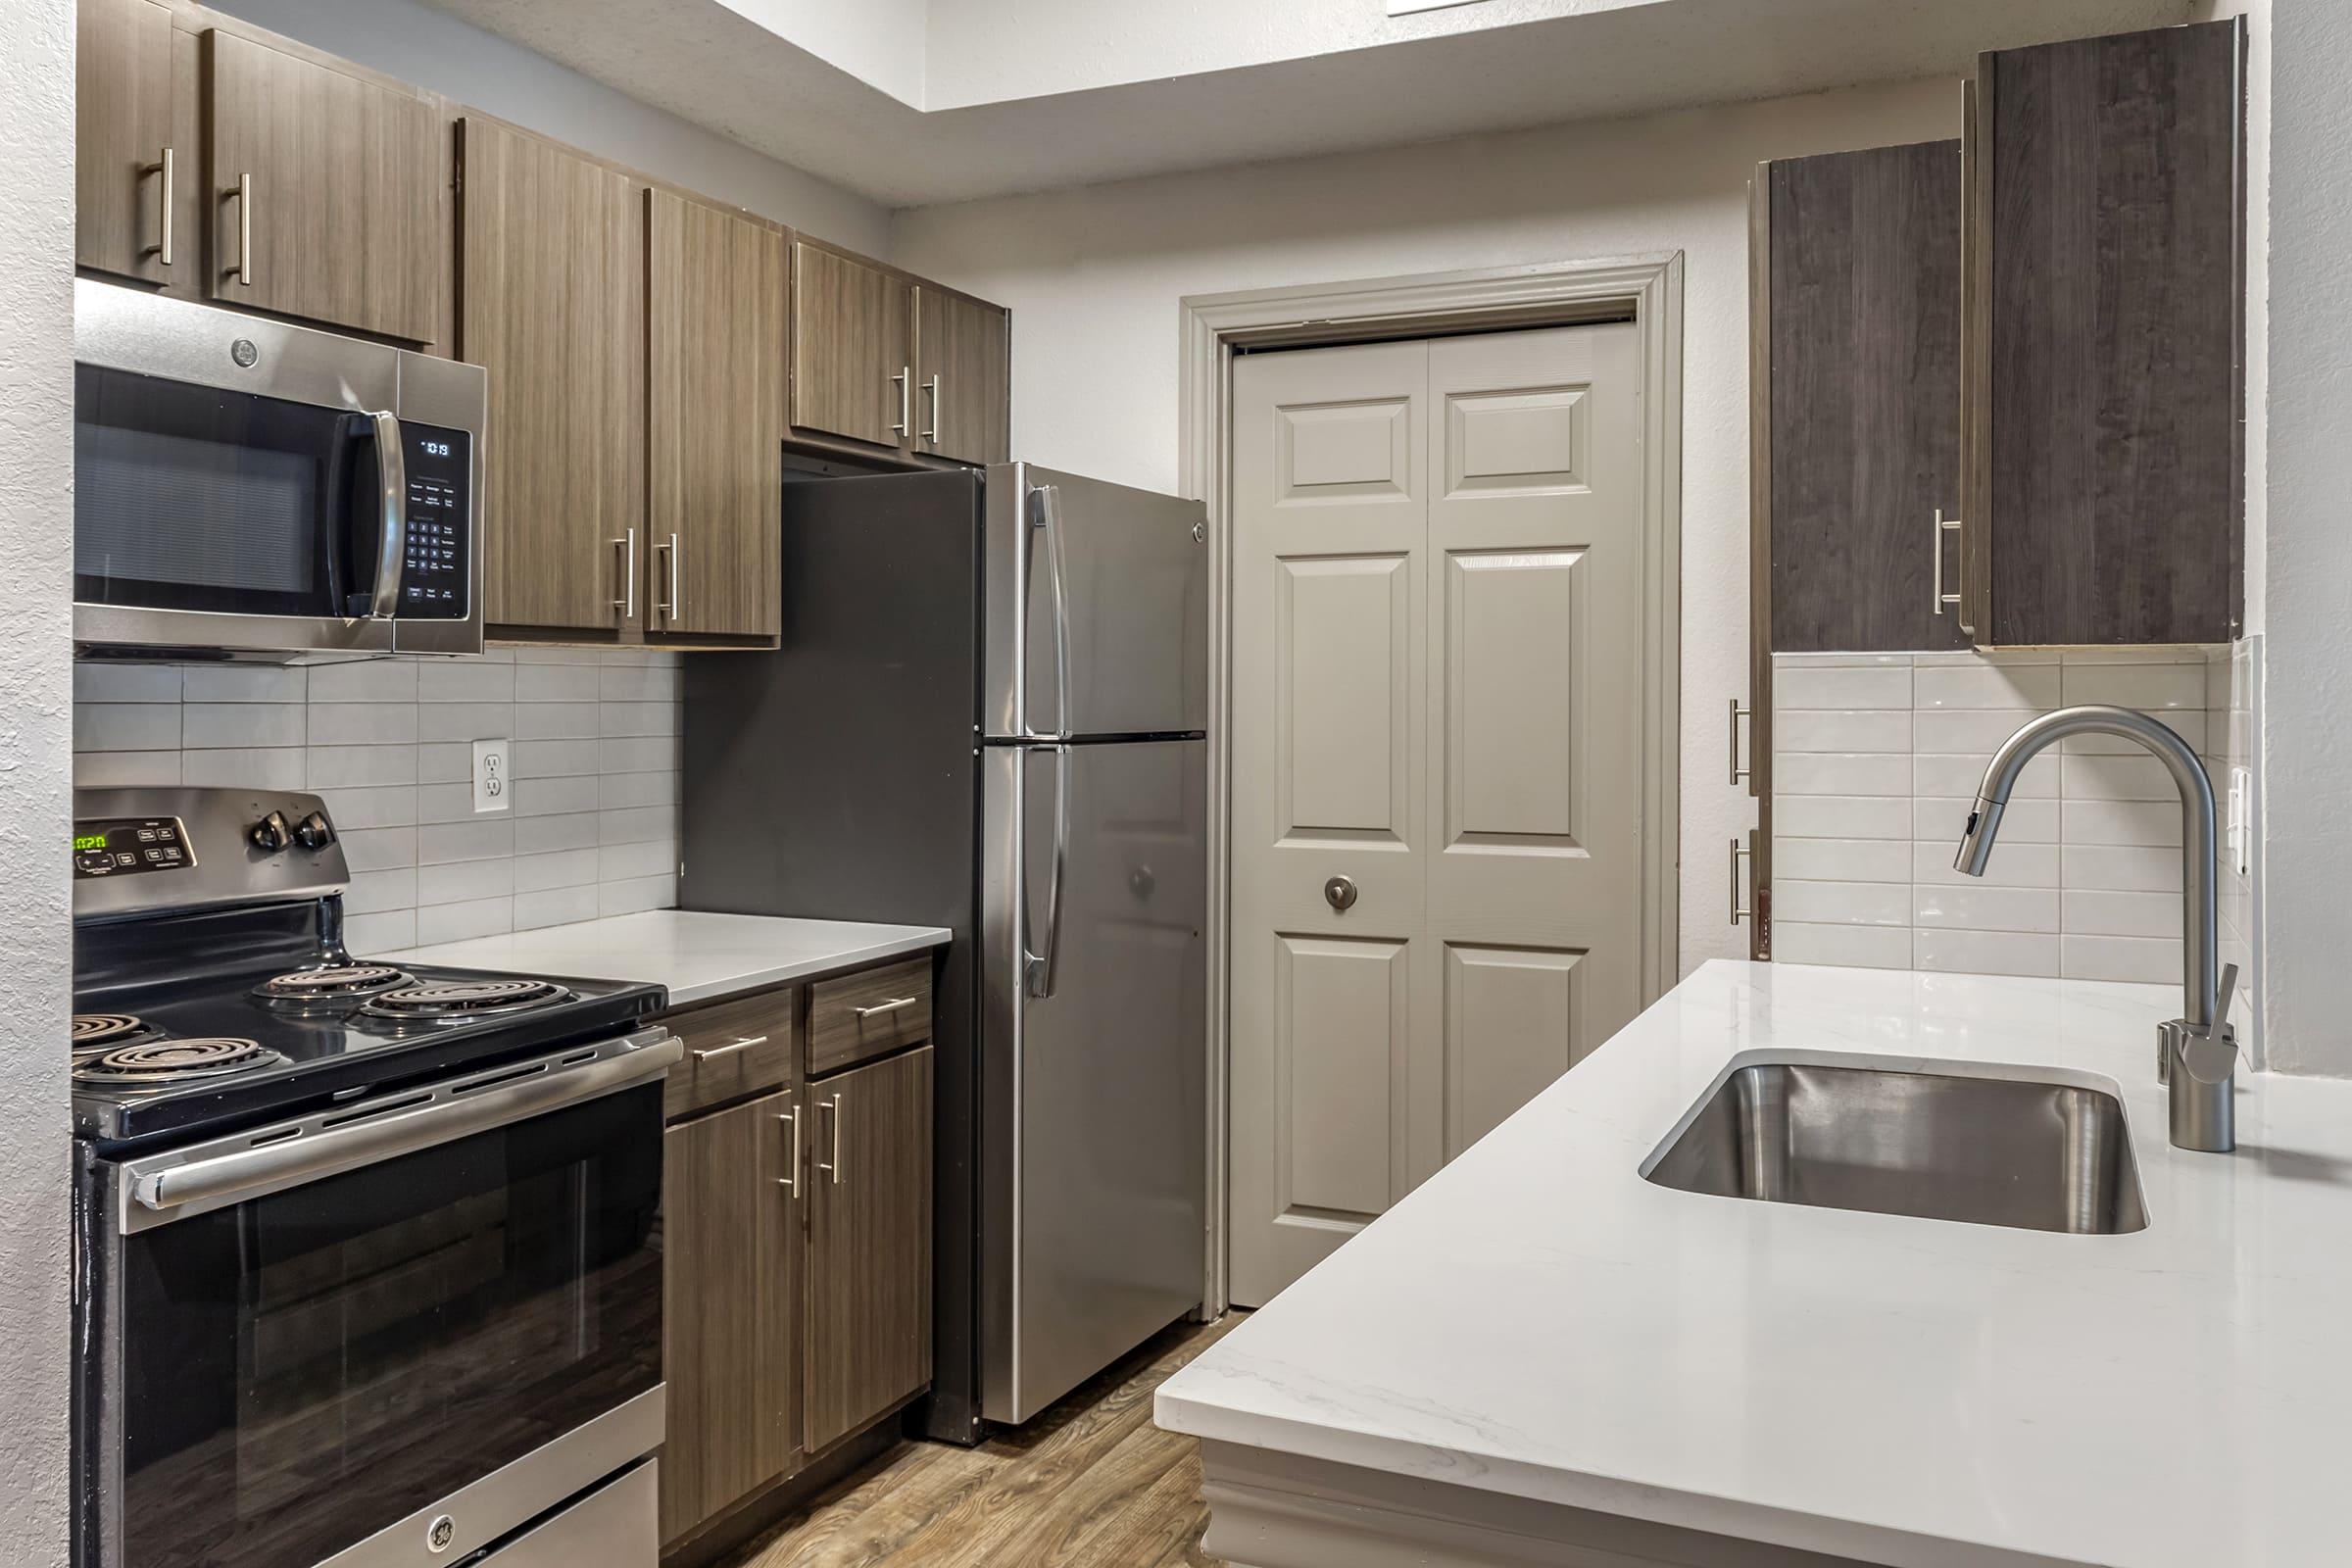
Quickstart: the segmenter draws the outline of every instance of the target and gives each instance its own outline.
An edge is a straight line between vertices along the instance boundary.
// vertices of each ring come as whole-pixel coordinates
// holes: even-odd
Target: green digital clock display
[[[77,852],[108,849],[108,835],[102,833],[76,833],[74,837],[74,850]]]

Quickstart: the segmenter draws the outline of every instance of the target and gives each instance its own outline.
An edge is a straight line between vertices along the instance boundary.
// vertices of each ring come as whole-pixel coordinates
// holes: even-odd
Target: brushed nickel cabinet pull
[[[838,1092],[828,1099],[817,1102],[819,1109],[830,1110],[832,1114],[831,1162],[820,1159],[815,1161],[815,1168],[829,1173],[831,1184],[838,1185],[842,1182],[842,1104],[846,1095]]]
[[[655,547],[658,553],[665,553],[667,561],[667,595],[665,599],[658,599],[654,608],[668,621],[675,621],[680,612],[680,582],[679,567],[680,536],[674,532],[667,534],[667,545]]]
[[[697,1049],[690,1052],[692,1058],[699,1063],[706,1060],[726,1056],[767,1043],[770,1037],[766,1035],[740,1038],[723,1047]]]
[[[253,194],[253,176],[248,172],[240,174],[238,185],[232,195],[239,205],[239,255],[237,264],[232,272],[240,286],[250,288],[254,283]]]
[[[791,1198],[797,1200],[801,1195],[799,1176],[801,1156],[801,1131],[800,1108],[797,1104],[777,1116],[778,1121],[789,1124],[788,1164],[789,1176],[778,1179],[778,1185],[783,1186]]]
[[[889,377],[899,390],[900,415],[898,420],[889,426],[891,431],[902,438],[906,438],[911,423],[911,410],[910,406],[912,382],[911,368],[907,367]]]
[[[1730,924],[1736,926],[1752,915],[1752,907],[1741,907],[1742,881],[1740,869],[1741,858],[1752,856],[1753,851],[1742,846],[1739,838],[1735,837],[1730,840],[1730,872],[1731,896]]]
[[[893,999],[870,1005],[850,1008],[855,1016],[861,1018],[893,1012],[915,1004],[920,999],[912,996]]]
[[[637,529],[632,526],[625,530],[624,537],[612,540],[613,546],[622,552],[622,578],[621,593],[612,600],[612,607],[622,611],[624,620],[634,620],[637,614],[636,588]]]
[[[936,448],[939,438],[942,377],[936,373],[924,384],[929,402],[930,428],[921,431],[921,439],[930,443]]]
[[[1729,700],[1729,783],[1736,785],[1752,777],[1752,767],[1740,766],[1740,722],[1743,717],[1752,717],[1752,710],[1743,706],[1736,697]]]
[[[173,264],[175,188],[175,159],[173,147],[164,146],[158,163],[141,166],[140,174],[160,174],[161,201],[159,244],[148,248],[147,254],[155,255],[160,266],[168,268]]]
[[[1943,535],[1947,532],[1956,533],[1964,526],[1960,518],[1946,518],[1939,508],[1934,512],[1935,529],[1933,536],[1932,610],[1937,616],[1943,614],[1945,606],[1959,606],[1963,600],[1961,594],[1944,591],[1943,548]]]

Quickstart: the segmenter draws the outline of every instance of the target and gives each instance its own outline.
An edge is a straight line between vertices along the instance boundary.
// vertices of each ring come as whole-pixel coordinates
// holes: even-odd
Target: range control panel
[[[121,876],[190,868],[196,864],[194,850],[181,820],[174,816],[77,820],[74,827],[74,875],[76,879]]]
[[[470,568],[471,434],[465,431],[403,420],[402,428],[407,479],[407,543],[399,615],[410,618],[466,618],[469,612]]]

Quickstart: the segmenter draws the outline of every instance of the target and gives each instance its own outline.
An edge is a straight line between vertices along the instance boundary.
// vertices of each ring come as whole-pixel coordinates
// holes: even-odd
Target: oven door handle
[[[362,1106],[350,1106],[123,1165],[120,1226],[126,1235],[391,1158],[657,1080],[684,1054],[680,1041],[659,1026],[595,1047],[580,1047],[484,1070],[413,1092],[394,1091],[372,1116]]]
[[[382,490],[380,546],[370,618],[387,621],[397,615],[404,582],[408,532],[407,490],[404,444],[399,416],[390,412],[372,412],[364,416],[371,422],[378,453],[378,474]]]

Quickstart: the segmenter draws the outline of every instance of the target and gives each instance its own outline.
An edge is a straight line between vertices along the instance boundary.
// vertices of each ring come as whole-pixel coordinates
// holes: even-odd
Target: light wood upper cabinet
[[[172,145],[172,13],[152,0],[78,0],[77,13],[75,261],[78,267],[150,282],[162,282],[198,265],[197,235],[176,233],[168,206],[180,181],[201,178],[192,148]]]
[[[207,187],[212,207],[211,296],[221,303],[416,343],[432,343],[439,332],[440,281],[447,268],[442,204],[446,183],[437,112],[421,95],[375,82],[219,27],[206,33],[210,131]]]
[[[645,188],[625,173],[491,120],[468,115],[459,125],[464,179],[459,355],[488,369],[481,567],[486,620],[496,627],[628,632],[644,620],[643,567],[650,546],[645,527]]]
[[[894,270],[803,237],[793,245],[794,324],[790,422],[797,428],[887,447],[905,447],[911,439],[914,367],[914,286]]]
[[[1009,460],[1009,316],[1004,310],[933,285],[917,285],[917,450],[976,465]]]
[[[810,1453],[862,1427],[931,1381],[931,1212],[933,1047],[925,1047],[814,1082],[805,1092],[810,1138],[807,1324],[804,1361],[804,1445]]]
[[[649,193],[649,505],[652,632],[772,639],[780,626],[779,552],[790,237],[786,230],[658,188]]]
[[[793,1116],[806,1113],[790,1089],[671,1128],[665,1133],[662,1232],[664,1269],[667,1423],[660,1475],[662,1537],[672,1542],[745,1494],[793,1469],[798,1453],[805,1166],[794,1166]]]

